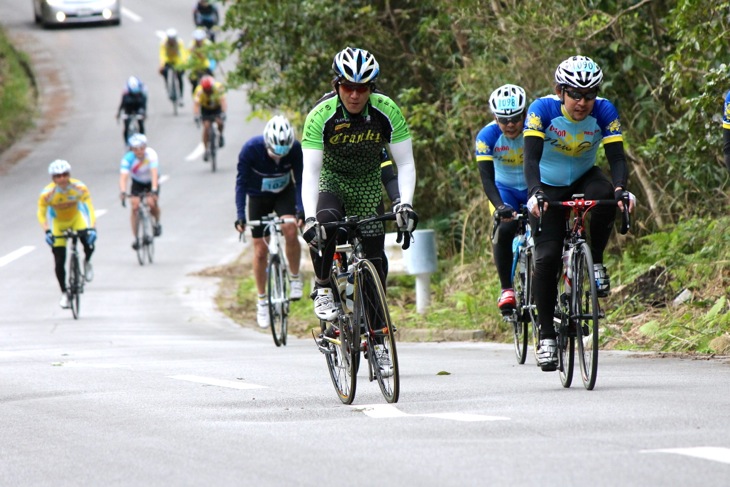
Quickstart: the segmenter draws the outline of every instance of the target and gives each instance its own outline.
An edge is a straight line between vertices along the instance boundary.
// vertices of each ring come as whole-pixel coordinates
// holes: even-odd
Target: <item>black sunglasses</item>
[[[514,123],[517,124],[521,122],[523,117],[523,114],[517,114],[519,115],[514,115],[510,117],[497,117],[497,121],[501,124],[502,124],[506,125],[510,123]]]
[[[597,98],[598,94],[598,90],[596,90],[585,93],[575,90],[571,90],[564,88],[563,91],[566,94],[572,99],[576,101],[579,101],[583,99],[587,101],[591,101]]]

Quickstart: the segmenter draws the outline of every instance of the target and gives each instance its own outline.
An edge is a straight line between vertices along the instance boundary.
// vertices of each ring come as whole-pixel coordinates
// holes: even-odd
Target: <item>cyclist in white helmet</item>
[[[301,193],[302,173],[302,150],[300,142],[296,140],[294,130],[287,118],[277,114],[268,121],[262,135],[255,136],[246,142],[239,153],[237,171],[235,196],[237,211],[236,228],[240,234],[245,230],[247,220],[256,220],[273,212],[283,218],[289,217],[301,219],[302,211]],[[265,328],[269,326],[269,309],[265,287],[268,250],[262,225],[250,228],[253,239],[253,271],[258,291],[257,322],[260,327]],[[297,225],[292,223],[282,224],[282,230],[286,243],[286,254],[290,269],[290,297],[293,301],[302,298],[303,284],[299,274],[301,254]]]
[[[191,95],[194,94],[196,88],[201,78],[206,75],[213,75],[213,71],[217,64],[216,60],[209,56],[207,51],[212,43],[208,38],[204,30],[198,28],[193,31],[192,35],[193,39],[189,45],[189,56],[186,68],[188,72],[188,76],[191,86]]]
[[[347,47],[335,55],[332,65],[335,76],[332,82],[333,91],[321,98],[306,118],[302,142],[304,161],[302,201],[306,218],[303,237],[313,249],[311,255],[315,274],[314,312],[321,320],[332,320],[337,314],[329,283],[332,260],[337,242],[319,224],[338,220],[347,215],[361,216],[382,214],[384,210],[381,185],[381,164],[384,148],[388,148],[397,167],[400,202],[393,208],[398,215],[397,224],[403,236],[405,248],[410,244],[410,235],[418,220],[412,206],[415,185],[415,166],[409,129],[401,110],[393,100],[374,88],[379,72],[379,64],[371,53],[363,49]],[[385,283],[382,258],[385,236],[384,225],[380,223],[368,228],[363,239],[364,253],[376,267],[384,287]],[[314,249],[322,248],[321,254]]]
[[[129,137],[130,116],[135,115],[139,116],[138,124],[140,133],[145,134],[144,121],[146,116],[147,102],[147,88],[141,80],[134,76],[130,76],[127,80],[116,116],[117,121],[124,112],[124,132],[123,130],[124,143],[127,144]]]
[[[189,54],[182,39],[178,35],[176,29],[170,28],[165,32],[165,36],[159,47],[159,72],[165,80],[165,86],[167,89],[167,76],[172,75],[176,76],[179,88],[179,105],[183,107],[183,78]]]
[[[604,73],[597,63],[585,56],[573,56],[560,63],[555,72],[555,94],[537,99],[528,108],[524,134],[524,155],[525,173],[529,194],[528,207],[531,213],[531,223],[535,229],[540,205],[544,210],[541,235],[535,236],[536,256],[533,287],[540,327],[538,362],[543,371],[554,371],[557,367],[557,351],[553,318],[565,225],[564,211],[560,208],[549,208],[545,201],[568,200],[574,194],[584,194],[587,199],[617,199],[622,210],[622,200],[627,191],[627,171],[619,113],[610,101],[598,96]],[[604,252],[613,229],[616,212],[614,207],[597,207],[591,211],[589,238],[600,296],[606,296],[610,288],[610,279],[603,264]],[[610,168],[610,180],[596,164],[598,148],[603,145]]]
[[[37,217],[40,224],[45,233],[46,243],[52,248],[55,264],[55,273],[62,293],[59,305],[63,308],[69,308],[68,297],[66,293],[66,273],[65,269],[66,255],[66,239],[58,237],[65,229],[72,229],[78,232],[85,256],[84,267],[84,276],[86,281],[90,282],[93,278],[93,268],[90,260],[94,250],[97,233],[95,227],[95,212],[90,193],[86,185],[79,180],[70,177],[71,165],[65,160],[55,160],[48,166],[48,172],[53,181],[44,187],[38,200],[37,211]]]
[[[527,203],[527,186],[524,175],[523,154],[523,131],[526,103],[526,92],[521,86],[506,84],[493,91],[489,99],[493,120],[480,130],[476,138],[475,153],[483,188],[493,210],[494,226],[492,235],[494,260],[500,280],[502,290],[498,302],[498,308],[506,314],[515,308],[516,300],[511,279],[512,255],[512,241],[518,229],[518,224],[514,218],[516,210]]]
[[[154,220],[153,232],[155,237],[161,236],[162,228],[160,221],[161,213],[158,199],[160,190],[159,180],[160,175],[158,155],[156,151],[147,145],[147,137],[142,134],[136,134],[129,138],[129,151],[125,153],[120,162],[120,175],[119,180],[120,198],[123,203],[126,198],[129,179],[131,179],[131,187],[129,191],[131,204],[131,213],[130,217],[132,233],[134,237],[132,248],[137,251],[141,243],[136,239],[137,218],[140,196],[147,192],[147,202]]]

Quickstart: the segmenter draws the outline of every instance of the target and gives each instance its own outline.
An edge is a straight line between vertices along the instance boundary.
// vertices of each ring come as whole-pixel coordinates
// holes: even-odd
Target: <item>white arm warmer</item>
[[[390,148],[391,154],[397,166],[397,173],[401,203],[406,203],[412,205],[415,188],[416,178],[415,164],[413,154],[411,138],[394,144],[390,144]]]
[[[319,179],[323,161],[323,151],[314,149],[302,149],[303,155],[303,163],[302,186],[301,194],[303,209],[305,214],[305,218],[316,217],[317,206],[319,195]]]

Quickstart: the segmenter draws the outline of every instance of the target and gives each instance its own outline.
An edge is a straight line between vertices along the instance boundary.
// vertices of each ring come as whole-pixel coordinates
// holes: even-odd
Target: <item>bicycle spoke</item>
[[[595,277],[593,273],[593,261],[589,246],[584,243],[579,254],[576,268],[577,272],[575,281],[576,291],[576,300],[573,312],[576,317],[578,353],[579,361],[583,383],[586,389],[591,390],[595,387],[597,372],[599,344],[599,308]]]

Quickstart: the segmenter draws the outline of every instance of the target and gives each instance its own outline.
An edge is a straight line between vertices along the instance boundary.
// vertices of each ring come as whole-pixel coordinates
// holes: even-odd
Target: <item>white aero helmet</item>
[[[145,135],[140,133],[135,133],[137,134],[134,134],[128,139],[128,143],[131,148],[135,148],[140,147],[147,144],[147,139]]]
[[[136,77],[134,76],[130,76],[127,81],[127,82],[126,86],[130,93],[139,93],[141,89],[141,84],[140,80]]]
[[[293,128],[287,118],[281,115],[276,115],[267,122],[263,134],[266,147],[275,154],[282,157],[288,154],[294,142],[295,137]]]
[[[68,161],[59,159],[57,159],[50,163],[48,169],[48,173],[52,176],[66,173],[70,173],[71,169],[71,166]]]
[[[207,36],[204,30],[198,28],[193,31],[192,35],[193,39],[197,41],[201,41],[205,39]]]
[[[489,100],[489,104],[492,112],[495,116],[502,117],[508,117],[521,114],[524,111],[526,102],[526,94],[524,89],[519,86],[511,84],[505,84],[492,92]]]
[[[362,84],[374,82],[379,74],[379,64],[371,53],[362,49],[348,47],[336,54],[333,61],[332,68],[338,77],[349,82]]]
[[[166,36],[168,39],[169,40],[173,40],[177,38],[177,32],[174,28],[170,28],[166,30]]]
[[[555,75],[555,81],[557,84],[576,88],[592,88],[600,86],[603,79],[603,74],[601,69],[591,58],[584,56],[573,56],[563,61],[556,70]]]

